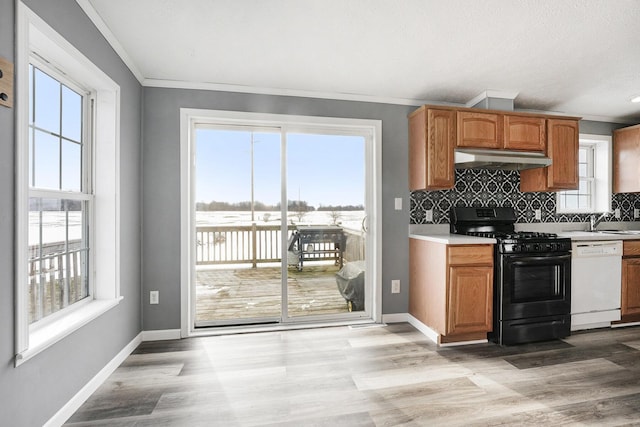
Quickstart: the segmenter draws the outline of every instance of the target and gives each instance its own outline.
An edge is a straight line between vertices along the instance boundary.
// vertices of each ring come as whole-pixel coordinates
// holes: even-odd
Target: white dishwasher
[[[577,241],[572,243],[571,280],[571,330],[578,330],[610,326],[612,321],[620,320],[621,294],[621,279],[622,241]]]

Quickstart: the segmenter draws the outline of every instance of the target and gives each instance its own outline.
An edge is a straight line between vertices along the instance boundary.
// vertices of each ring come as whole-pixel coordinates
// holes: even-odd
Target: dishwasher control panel
[[[573,256],[586,256],[584,257],[593,256],[621,256],[623,248],[622,241],[599,241],[597,242],[577,242],[573,243],[572,248]]]

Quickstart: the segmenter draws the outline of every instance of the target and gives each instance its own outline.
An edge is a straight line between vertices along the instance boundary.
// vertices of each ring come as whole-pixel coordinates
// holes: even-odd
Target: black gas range
[[[524,231],[515,232],[516,215],[513,208],[507,207],[454,207],[451,211],[450,232],[456,234],[462,234],[496,239],[494,269],[494,328],[489,337],[500,344],[513,344],[567,337],[570,333],[571,239],[558,237],[556,234]]]

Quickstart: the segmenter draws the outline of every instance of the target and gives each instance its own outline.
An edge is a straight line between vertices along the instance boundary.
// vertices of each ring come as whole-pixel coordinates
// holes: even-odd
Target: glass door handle
[[[367,233],[368,232],[368,228],[367,224],[368,216],[365,216],[362,220],[361,229],[363,233]]]

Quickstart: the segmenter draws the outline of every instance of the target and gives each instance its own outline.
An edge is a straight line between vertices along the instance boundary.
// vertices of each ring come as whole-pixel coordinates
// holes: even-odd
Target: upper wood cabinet
[[[421,107],[409,116],[409,186],[411,191],[428,189],[433,190],[453,188],[454,183],[454,150],[456,138],[455,129],[455,111],[443,109]]]
[[[457,141],[456,146],[461,147],[487,148],[492,149],[502,148],[503,144],[503,131],[502,116],[498,114],[488,113],[482,113],[467,111],[457,111]]]
[[[544,152],[546,147],[546,118],[521,116],[504,115],[504,148],[510,150],[537,151]]]
[[[577,189],[579,184],[578,171],[579,128],[577,119],[550,119],[546,120],[547,128],[547,144],[546,155],[551,158],[553,163],[549,167],[524,170],[520,172],[520,190],[524,192],[568,190]]]
[[[578,188],[578,167],[577,163],[578,143],[578,118],[547,116],[523,113],[499,112],[488,110],[424,105],[409,115],[409,187],[411,191],[452,189],[455,183],[454,158],[455,148],[477,148],[497,150],[528,151],[542,152],[552,158],[553,166],[521,171],[521,191],[552,191]]]
[[[633,126],[613,131],[613,193],[640,192],[640,125]]]

